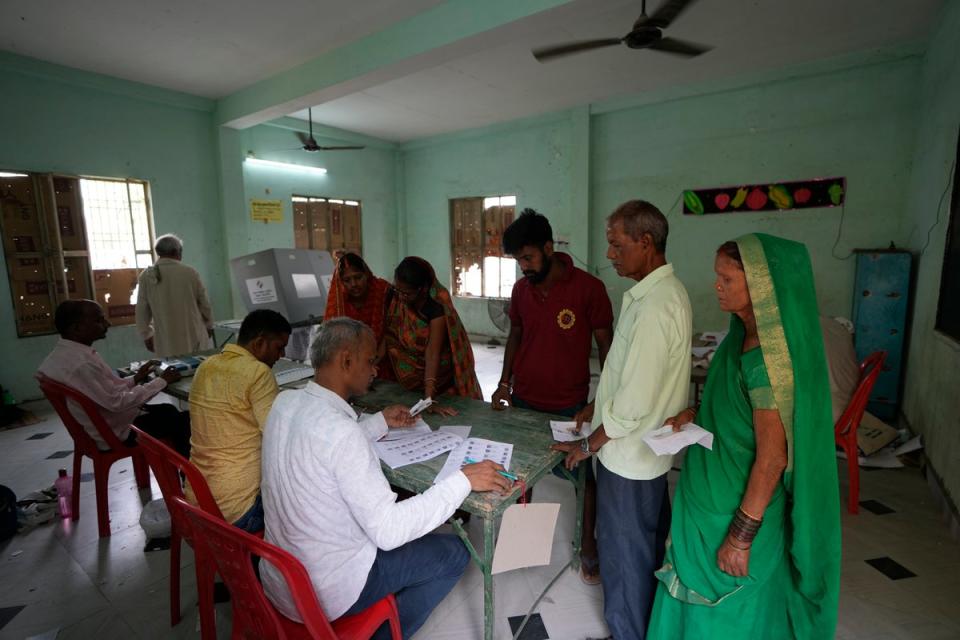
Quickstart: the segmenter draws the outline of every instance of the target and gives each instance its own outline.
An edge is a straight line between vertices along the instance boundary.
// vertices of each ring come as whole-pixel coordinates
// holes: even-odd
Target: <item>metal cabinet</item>
[[[869,412],[886,421],[896,421],[900,402],[901,376],[911,281],[912,256],[908,251],[895,249],[882,250],[857,250],[856,273],[853,300],[853,320],[855,327],[855,345],[858,358],[861,362],[874,351],[887,351],[886,361],[873,389],[868,406]]]

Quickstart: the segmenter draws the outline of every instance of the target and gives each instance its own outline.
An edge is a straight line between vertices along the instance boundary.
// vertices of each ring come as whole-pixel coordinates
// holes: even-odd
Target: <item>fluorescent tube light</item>
[[[250,157],[246,157],[245,162],[255,166],[260,166],[277,169],[293,170],[324,175],[328,172],[325,168],[274,161]]]
[[[0,171],[0,178],[28,177],[28,174],[22,173],[8,172]]]

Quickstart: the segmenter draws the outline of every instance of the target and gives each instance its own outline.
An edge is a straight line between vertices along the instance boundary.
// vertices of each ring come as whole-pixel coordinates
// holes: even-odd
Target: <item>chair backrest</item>
[[[222,520],[223,516],[204,477],[197,467],[169,446],[134,426],[138,444],[143,450],[149,465],[153,471],[172,519],[178,524],[187,524],[185,528],[181,526],[180,530],[188,534],[192,530],[189,525],[175,510],[171,500],[175,498],[185,498],[181,483],[181,472],[188,482],[201,509]]]
[[[94,452],[99,450],[97,444],[84,427],[71,412],[68,404],[68,400],[80,406],[100,436],[111,450],[120,450],[125,446],[106,422],[101,413],[101,408],[94,401],[75,389],[41,374],[37,374],[36,378],[42,391],[53,406],[73,439],[77,442],[81,451]]]
[[[887,351],[878,351],[869,355],[860,365],[860,380],[848,405],[835,424],[835,438],[848,434],[851,428],[855,429],[859,425],[874,385],[880,373],[887,354]]]
[[[218,571],[230,592],[233,609],[233,638],[286,638],[279,612],[267,598],[253,568],[252,557],[257,556],[268,562],[280,572],[286,582],[296,607],[311,638],[322,640],[336,640],[336,636],[318,601],[308,573],[300,561],[288,552],[205,512],[191,505],[181,498],[173,498],[173,508],[184,514],[195,534],[195,544],[202,545],[209,557],[215,561]]]

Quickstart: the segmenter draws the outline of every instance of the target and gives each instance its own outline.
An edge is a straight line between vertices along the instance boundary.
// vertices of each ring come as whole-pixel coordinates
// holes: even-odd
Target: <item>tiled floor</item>
[[[98,540],[92,481],[81,484],[81,519],[76,523],[55,521],[0,544],[0,639],[21,639],[53,631],[44,637],[108,640],[115,638],[198,638],[192,556],[187,548],[183,555],[182,599],[185,619],[175,628],[169,626],[168,582],[169,556],[167,551],[142,552],[146,538],[138,523],[142,503],[150,497],[137,492],[128,460],[114,466],[110,482],[111,539]],[[838,637],[845,640],[960,639],[960,545],[950,538],[918,469],[868,471],[862,474],[862,500],[875,500],[893,511],[880,516],[863,508],[857,517],[843,513],[843,572]],[[35,425],[0,432],[0,481],[20,495],[51,485],[59,467],[70,467],[71,458],[48,459],[53,452],[72,449],[72,442],[48,406],[39,403],[30,408],[47,420]],[[536,595],[568,558],[572,529],[573,494],[566,482],[550,477],[537,484],[534,500],[562,503],[551,567],[508,572],[496,578],[497,638],[509,638],[507,617],[524,613]],[[586,586],[568,570],[538,607],[550,639],[559,640],[604,635],[601,588]],[[482,586],[479,572],[473,566],[417,635],[417,640],[482,637]],[[476,345],[477,368],[487,398],[498,381],[503,350]],[[893,580],[866,561],[887,557],[916,576]],[[230,605],[218,605],[219,636],[229,637]],[[480,525],[476,520],[469,525],[471,536],[479,543]],[[840,494],[846,491],[846,471],[841,468]],[[897,567],[886,560],[876,565]],[[155,483],[151,495],[161,496]]]

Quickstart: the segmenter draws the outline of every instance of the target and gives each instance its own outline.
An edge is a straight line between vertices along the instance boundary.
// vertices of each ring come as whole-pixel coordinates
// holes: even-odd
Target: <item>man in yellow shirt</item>
[[[278,393],[278,386],[271,368],[282,355],[289,339],[292,328],[283,315],[271,310],[257,310],[248,314],[242,323],[236,345],[227,344],[221,353],[205,360],[196,372],[190,393],[190,414],[193,427],[191,439],[191,462],[202,472],[225,519],[242,529],[252,532],[263,530],[263,510],[260,496],[262,432],[269,412]],[[187,487],[186,495],[189,501],[196,502],[192,491]]]

